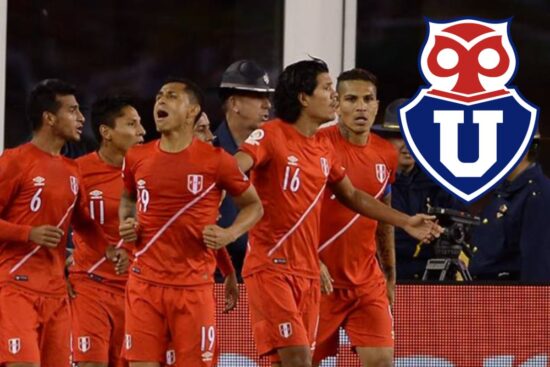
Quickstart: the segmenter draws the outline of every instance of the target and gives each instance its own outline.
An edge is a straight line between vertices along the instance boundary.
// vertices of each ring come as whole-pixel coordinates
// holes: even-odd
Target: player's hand
[[[206,246],[211,249],[218,250],[222,248],[235,241],[236,237],[233,233],[229,228],[223,228],[217,225],[207,225],[203,230],[203,239]]]
[[[235,271],[225,277],[224,283],[225,295],[225,307],[223,313],[227,313],[235,308],[237,304],[239,297],[239,291],[237,277]]]
[[[119,228],[119,233],[122,239],[126,242],[134,242],[138,239],[137,228],[138,224],[135,218],[131,217],[129,217],[124,220],[124,221],[120,223]]]
[[[410,217],[407,224],[403,228],[408,234],[424,243],[428,243],[439,237],[443,232],[443,228],[437,224],[435,220],[435,216],[432,216],[424,214],[417,214],[414,216]]]
[[[69,297],[72,299],[76,298],[77,295],[75,291],[74,290],[72,285],[68,279],[66,279],[66,284]]]
[[[51,248],[55,248],[60,242],[63,236],[64,232],[60,229],[54,226],[50,225],[41,225],[43,226],[33,227],[30,232],[29,240],[33,242],[38,245],[47,247]]]
[[[107,259],[113,263],[115,270],[116,275],[120,275],[127,272],[130,263],[128,254],[126,250],[122,248],[116,248],[111,245],[107,247],[105,255]]]
[[[334,280],[332,278],[328,269],[324,263],[320,262],[320,271],[321,293],[324,294],[329,294],[333,292],[333,284]]]

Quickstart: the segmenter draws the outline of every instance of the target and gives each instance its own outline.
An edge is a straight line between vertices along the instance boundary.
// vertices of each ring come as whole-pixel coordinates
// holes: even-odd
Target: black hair
[[[102,140],[102,137],[100,131],[100,126],[105,125],[115,129],[115,120],[123,114],[122,110],[127,106],[134,107],[134,102],[131,97],[124,95],[109,95],[98,99],[93,103],[91,112],[92,122],[92,129],[95,137],[100,144]]]
[[[32,90],[29,96],[27,107],[27,116],[31,123],[32,130],[36,131],[40,129],[42,125],[42,116],[44,112],[57,113],[62,104],[57,100],[58,96],[76,95],[76,88],[70,84],[58,79],[46,79],[39,82]]]
[[[356,68],[342,72],[339,76],[338,75],[336,88],[339,93],[339,88],[342,82],[349,81],[358,81],[356,80],[362,81],[371,82],[375,87],[378,91],[378,80],[376,76],[371,72],[365,69],[359,68]]]
[[[202,89],[194,82],[189,79],[181,77],[170,77],[164,81],[163,85],[170,83],[180,83],[185,85],[184,89],[189,98],[191,102],[199,106],[199,112],[195,118],[195,124],[200,118],[204,109],[205,98]]]
[[[305,60],[290,65],[285,68],[279,77],[277,85],[274,94],[274,101],[275,115],[284,121],[294,123],[299,117],[302,109],[302,105],[298,99],[300,92],[311,96],[317,85],[317,75],[324,73],[328,73],[328,67],[325,62],[319,59],[314,58],[311,60]]]

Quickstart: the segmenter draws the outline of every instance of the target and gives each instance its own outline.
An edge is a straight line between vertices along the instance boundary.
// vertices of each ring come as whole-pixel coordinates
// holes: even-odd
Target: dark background
[[[550,100],[547,95],[550,85],[550,39],[550,2],[545,0],[493,0],[489,1],[471,0],[460,1],[444,0],[418,0],[366,1],[358,0],[356,65],[373,71],[379,78],[380,112],[384,110],[388,103],[397,98],[409,98],[415,95],[419,86],[424,84],[418,69],[418,59],[420,50],[426,36],[427,28],[424,17],[436,20],[445,20],[461,17],[478,17],[497,21],[512,18],[511,29],[512,44],[516,46],[518,61],[517,72],[511,84],[516,85],[523,96],[540,108],[539,128],[543,136],[550,137]],[[542,141],[539,158],[546,175],[550,175],[550,141]],[[383,112],[377,116],[380,121],[383,117]]]
[[[60,78],[77,85],[82,92],[79,100],[84,107],[89,106],[98,96],[111,92],[129,92],[137,97],[137,106],[150,139],[156,136],[152,114],[154,95],[168,76],[183,76],[195,81],[205,90],[207,97],[206,109],[214,125],[218,124],[222,115],[216,89],[227,66],[238,59],[253,58],[265,68],[273,79],[280,73],[282,65],[283,15],[283,2],[275,0],[202,0],[198,1],[138,0],[99,0],[87,1],[65,0],[45,1],[13,0],[8,2],[6,98],[6,121],[5,144],[7,148],[18,145],[30,138],[31,131],[24,112],[26,96],[35,83],[45,78]],[[85,134],[89,139],[92,132],[88,129]]]

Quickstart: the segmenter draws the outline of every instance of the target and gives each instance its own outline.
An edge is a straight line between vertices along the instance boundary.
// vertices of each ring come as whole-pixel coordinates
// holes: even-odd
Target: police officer
[[[550,179],[543,174],[541,167],[536,161],[541,139],[539,134],[536,134],[529,151],[518,165],[512,172],[491,194],[491,199],[489,203],[483,210],[481,216],[482,224],[473,230],[471,242],[478,248],[470,263],[470,271],[475,279],[484,280],[519,280],[529,282],[550,282],[550,222],[546,214],[550,205]]]
[[[239,147],[250,134],[269,118],[271,103],[269,98],[274,89],[270,87],[269,77],[265,70],[252,60],[239,60],[230,65],[223,73],[219,91],[225,117],[215,132],[216,137],[214,141],[214,145],[221,147],[232,155],[236,153]],[[239,281],[242,281],[241,272],[247,244],[247,236],[243,235],[228,247],[238,275]],[[221,227],[226,227],[232,223],[237,214],[237,208],[230,197],[226,197],[220,208],[221,217],[218,223]]]
[[[444,190],[418,167],[408,149],[401,134],[397,116],[399,107],[405,103],[408,99],[401,98],[393,101],[386,107],[383,124],[379,125],[373,125],[372,130],[391,142],[397,150],[398,156],[398,169],[395,181],[391,187],[392,207],[407,214],[426,213],[429,206],[464,210],[463,206],[451,195]],[[421,246],[419,254],[415,254],[417,247],[418,241],[411,237],[403,230],[396,228],[395,234],[397,280],[421,280],[425,270],[427,261],[434,257],[433,246],[427,245]]]

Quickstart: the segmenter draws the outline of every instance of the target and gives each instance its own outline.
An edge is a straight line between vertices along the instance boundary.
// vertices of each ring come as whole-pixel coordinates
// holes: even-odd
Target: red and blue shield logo
[[[509,85],[517,67],[517,58],[509,34],[510,21],[492,22],[468,18],[445,22],[428,22],[429,31],[420,56],[420,71],[428,86],[420,89],[416,96],[400,108],[399,114],[402,134],[417,163],[445,189],[466,202],[474,201],[507,176],[526,154],[535,132],[539,113],[538,108],[523,98],[515,88]]]

